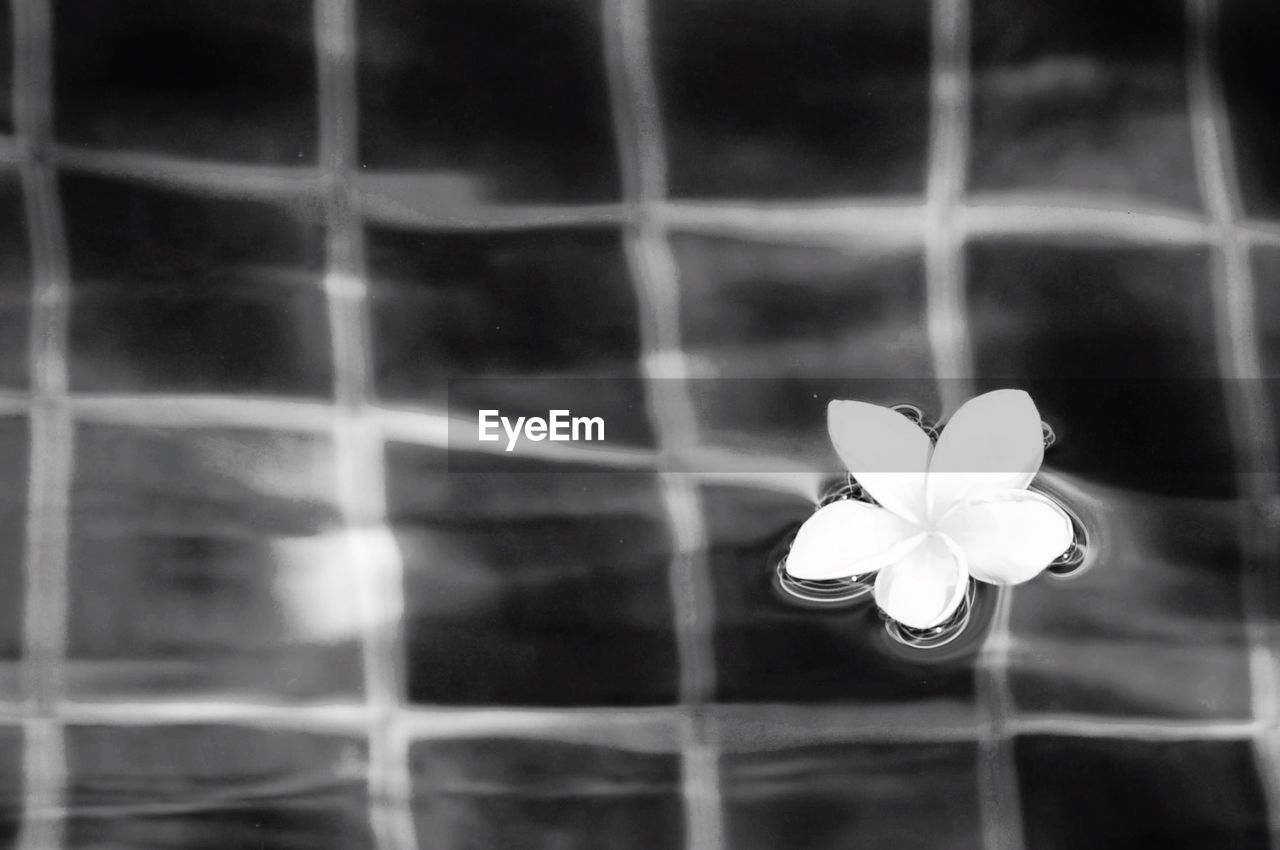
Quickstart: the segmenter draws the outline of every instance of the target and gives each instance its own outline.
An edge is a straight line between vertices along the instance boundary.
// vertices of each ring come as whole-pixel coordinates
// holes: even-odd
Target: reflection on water
[[[274,3],[14,0],[0,12],[0,378],[12,413],[0,425],[0,845],[43,849],[304,850],[706,850],[1266,848],[1274,838],[1276,770],[1265,762],[1276,734],[1268,600],[1249,575],[1275,581],[1276,528],[1258,529],[1242,482],[1228,351],[1248,350],[1263,374],[1280,374],[1278,198],[1274,1],[1174,3],[842,0],[283,0]],[[613,387],[569,396],[605,406],[612,434],[645,449],[673,445],[838,471],[824,428],[827,399],[911,400],[942,417],[940,373],[1030,390],[1057,444],[1036,485],[1072,511],[1078,540],[1045,575],[1009,590],[974,582],[958,619],[925,636],[885,623],[862,582],[786,583],[777,570],[817,494],[690,470],[486,459],[452,472],[424,409],[450,404],[446,377],[490,377],[493,407],[539,404],[566,374],[603,376]],[[412,424],[364,460],[386,481],[352,524],[346,453],[322,426],[224,424],[298,401],[326,405],[368,400],[357,431],[375,444],[384,418]],[[386,521],[397,548],[383,619],[365,615],[350,539]],[[687,434],[649,418],[656,368],[675,363],[714,380],[689,389]],[[75,435],[55,458],[31,456],[28,426],[65,407],[62,377],[74,393]],[[82,420],[89,393],[165,395],[114,423]],[[1187,56],[1218,40],[1194,14],[1221,7],[1223,80],[1207,79]],[[169,398],[215,391],[220,395],[189,423],[146,427]],[[365,285],[327,292],[319,284],[334,259]],[[847,477],[820,498],[866,498]],[[66,840],[39,841],[55,819]]]
[[[957,610],[945,621],[929,628],[913,628],[898,622],[889,617],[885,617],[886,632],[897,642],[903,646],[922,651],[931,651],[944,647],[958,639],[969,625],[976,591],[976,581],[968,578],[964,595]]]

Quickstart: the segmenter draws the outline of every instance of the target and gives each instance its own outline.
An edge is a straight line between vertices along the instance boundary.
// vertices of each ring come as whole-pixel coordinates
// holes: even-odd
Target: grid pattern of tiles
[[[1222,445],[1240,471],[1224,484],[1203,473],[1153,490],[1127,471],[1083,485],[1070,464],[1048,478],[1123,540],[1078,584],[1042,583],[982,597],[982,645],[927,663],[895,654],[872,615],[789,612],[763,591],[770,549],[803,515],[830,459],[810,396],[841,378],[931,379],[934,409],[951,410],[984,378],[1079,378],[1144,367],[1180,377],[1272,379],[1280,364],[1280,188],[1267,148],[1274,61],[1251,33],[1266,30],[1265,4],[1193,0],[1142,13],[1060,2],[1033,13],[991,0],[778,4],[644,0],[413,3],[396,0],[237,0],[234,24],[220,2],[9,0],[10,101],[0,103],[4,326],[0,450],[30,483],[1,491],[11,574],[13,634],[0,634],[0,778],[0,800],[21,801],[0,826],[0,847],[253,846],[270,829],[278,846],[731,848],[902,844],[1010,850],[1139,843],[1155,829],[1187,846],[1272,847],[1280,824],[1280,701],[1274,628],[1277,499],[1272,398],[1236,393],[1186,426],[1210,471]],[[495,404],[537,402],[537,374],[617,379],[610,409],[646,423],[604,448],[539,445],[543,458],[447,473],[449,374],[516,375],[481,388]],[[694,396],[684,378],[752,377],[750,395]],[[1048,410],[1090,436],[1090,414],[1048,393]]]

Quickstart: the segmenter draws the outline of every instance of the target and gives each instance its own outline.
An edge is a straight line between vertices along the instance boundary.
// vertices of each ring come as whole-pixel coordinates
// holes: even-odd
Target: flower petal
[[[869,574],[897,558],[911,539],[920,535],[913,525],[884,508],[862,502],[845,500],[831,503],[818,510],[802,525],[787,556],[786,572],[795,578],[805,580],[831,580]]]
[[[979,580],[995,584],[1017,584],[1033,578],[1069,547],[1074,535],[1071,520],[1057,504],[1043,495],[1025,490],[1013,490],[958,506],[939,522],[939,531],[949,536],[963,552],[971,574]]]
[[[828,430],[837,453],[858,482],[882,505],[905,519],[921,525],[925,517],[925,476],[933,446],[925,432],[910,419],[892,409],[858,401],[834,400],[828,406]]]
[[[1022,390],[998,390],[975,397],[960,407],[945,425],[930,462],[927,489],[928,516],[935,519],[960,502],[1009,490],[1025,489],[1033,480],[1043,461],[1044,450],[1040,416],[1030,396]]]
[[[930,534],[898,560],[880,571],[874,589],[877,605],[893,619],[907,626],[920,629],[933,627],[944,621],[956,611],[967,591],[968,573],[962,552],[942,535]]]

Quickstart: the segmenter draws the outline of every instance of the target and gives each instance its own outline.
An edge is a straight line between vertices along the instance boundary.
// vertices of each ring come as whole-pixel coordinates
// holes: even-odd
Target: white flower
[[[935,446],[916,423],[892,409],[856,401],[832,401],[828,408],[828,428],[834,446],[850,472],[879,505],[845,499],[821,508],[801,526],[787,557],[786,572],[800,580],[829,580],[865,576],[878,571],[873,590],[877,604],[888,616],[907,626],[922,629],[939,625],[955,612],[966,592],[969,577],[995,584],[1017,584],[1033,578],[1069,547],[1073,538],[1072,520],[1053,501],[1026,489],[1040,468],[1044,450],[1040,416],[1028,394],[1017,390],[998,390],[971,399],[951,417]]]

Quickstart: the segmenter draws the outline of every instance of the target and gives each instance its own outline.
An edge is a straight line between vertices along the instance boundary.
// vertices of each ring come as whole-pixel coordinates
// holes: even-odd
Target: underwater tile
[[[724,197],[774,199],[918,194],[923,192],[929,119],[930,7],[927,2],[870,0],[848,3],[826,0],[782,5],[764,0],[707,0],[692,3],[679,0],[656,0],[651,18],[653,62],[663,109],[671,195],[683,198]]]
[[[716,699],[723,702],[850,703],[902,706],[903,716],[928,708],[934,717],[953,716],[958,724],[967,721],[974,699],[974,664],[995,601],[984,590],[976,600],[973,618],[963,635],[947,647],[931,652],[901,647],[889,637],[873,602],[868,598],[849,608],[822,610],[796,606],[775,587],[775,570],[792,534],[815,509],[812,499],[748,486],[710,485],[700,488],[709,541],[706,555],[711,575],[715,611],[713,634],[716,668]]]
[[[71,501],[69,690],[81,698],[145,694],[148,698],[245,697],[261,701],[362,699],[361,618],[351,599],[358,590],[340,530],[332,445],[320,437],[280,432],[196,428],[164,429],[81,423],[77,428],[75,473]]]
[[[608,87],[601,0],[440,0],[427,4],[406,0],[373,0],[361,4],[359,19],[360,160],[365,169],[412,173],[429,187],[426,201],[445,208],[514,202],[585,202],[618,200],[620,187]]]
[[[1255,322],[1263,382],[1257,388],[1243,382],[1242,389],[1261,392],[1268,401],[1272,417],[1280,416],[1280,246],[1268,245],[1255,245],[1251,254],[1255,302],[1252,315]],[[1280,478],[1280,470],[1266,470],[1275,480]]]
[[[14,131],[13,98],[14,62],[17,54],[15,40],[12,0],[0,0],[0,132],[10,133]]]
[[[1076,713],[1130,717],[1187,719],[1248,718],[1252,711],[1248,641],[1244,626],[1242,528],[1238,503],[1221,500],[1178,498],[1086,485],[1074,506],[1069,496],[1063,502],[1078,511],[1088,533],[1092,559],[1082,574],[1065,580],[1043,575],[1013,590],[1009,618],[1009,677],[1014,703],[1020,713]]]
[[[0,482],[0,702],[18,702],[22,696],[23,615],[25,604],[25,543],[29,478],[30,439],[28,419],[18,416],[0,416],[0,467],[5,473]]]
[[[448,461],[441,450],[391,443],[387,452],[389,517],[404,560],[408,693],[411,702],[474,705],[612,706],[674,703],[678,672],[669,585],[671,547],[656,477],[653,473],[612,471],[602,468],[495,457],[488,472],[477,459],[463,472],[447,472]]]
[[[366,239],[371,281],[374,358],[379,396],[397,404],[445,406],[473,417],[480,406],[545,414],[549,409],[590,407],[612,425],[607,436],[626,443],[652,444],[653,438],[645,412],[645,388],[639,380],[640,335],[638,309],[618,230],[597,228],[542,228],[517,232],[406,231],[371,228]]]
[[[1063,502],[1080,514],[1089,537],[1090,568],[1067,581],[1042,576],[1014,590],[1010,618],[1010,686],[1018,712],[1186,718],[1247,716],[1250,710],[1248,650],[1243,627],[1241,529],[1231,497],[1238,488],[1227,403],[1232,387],[1219,380],[1207,249],[994,240],[969,245],[969,318],[981,387],[1018,386],[1029,390],[1058,440],[1047,453],[1040,481],[1061,482]]]
[[[322,396],[331,394],[332,371],[328,314],[321,282],[324,258],[324,231],[314,211],[259,201],[206,197],[90,176],[72,175],[61,178],[72,275],[70,383],[77,392],[187,392]]]
[[[972,5],[972,134],[968,167],[970,190],[1066,191],[1110,195],[1126,202],[1139,198],[1182,206],[1200,206],[1187,93],[1187,25],[1182,4],[1115,3],[1104,0],[1049,0],[1030,9],[1012,0],[993,0]]]
[[[266,846],[286,850],[325,848],[360,850],[375,847],[369,822],[370,803],[367,793],[368,756],[364,736],[342,737],[276,729],[263,729],[222,725],[164,725],[160,726],[71,726],[66,729],[68,792],[67,846],[81,850],[104,850],[123,847],[163,847],[178,850],[249,850]]]
[[[1280,133],[1280,114],[1274,106],[1280,99],[1280,56],[1276,55],[1274,34],[1280,26],[1280,7],[1266,0],[1234,0],[1216,7],[1220,20],[1218,54],[1234,152],[1235,175],[1245,213],[1255,218],[1280,219],[1280,160],[1275,155],[1274,141]]]
[[[621,850],[682,850],[685,846],[680,754],[630,751],[620,748],[545,740],[485,738],[415,742],[409,752],[414,814],[420,846],[444,848],[483,847],[518,847],[524,850],[594,850],[605,847]]]
[[[66,142],[90,147],[151,152],[212,160],[285,165],[314,163],[318,147],[316,52],[311,1],[296,0],[54,0],[53,37],[56,136]]]
[[[780,847],[801,847],[824,850],[853,847],[898,847],[979,850],[983,847],[977,774],[978,753],[976,743],[835,743],[831,744],[724,756],[720,764],[728,846],[745,850],[768,850]]]
[[[1078,847],[1119,848],[1161,847],[1176,850],[1211,847],[1226,850],[1263,850],[1270,845],[1265,797],[1254,762],[1251,743],[1246,740],[1152,741],[1135,739],[1028,736],[1017,739],[1015,748],[1026,850],[1065,850]]]
[[[715,376],[688,382],[701,441],[746,452],[762,453],[821,464],[840,471],[826,432],[826,407],[832,398],[853,398],[880,403],[911,402],[926,408],[935,406],[936,391],[926,330],[923,258],[917,250],[890,250],[866,245],[841,248],[778,243],[728,237],[675,234],[672,241],[680,277],[682,345],[696,375]]]
[[[967,246],[968,320],[980,387],[1014,386],[1027,389],[1060,439],[1046,459],[1046,467],[1105,484],[1167,495],[1227,497],[1235,493],[1235,461],[1227,414],[1228,387],[1220,380],[1209,251],[1205,246],[1141,246],[1069,240],[987,240]]]
[[[0,171],[0,388],[26,388],[30,383],[28,347],[32,294],[32,268],[22,186],[17,171]]]
[[[10,848],[17,847],[24,807],[24,756],[23,729],[21,725],[0,726],[0,847]]]

